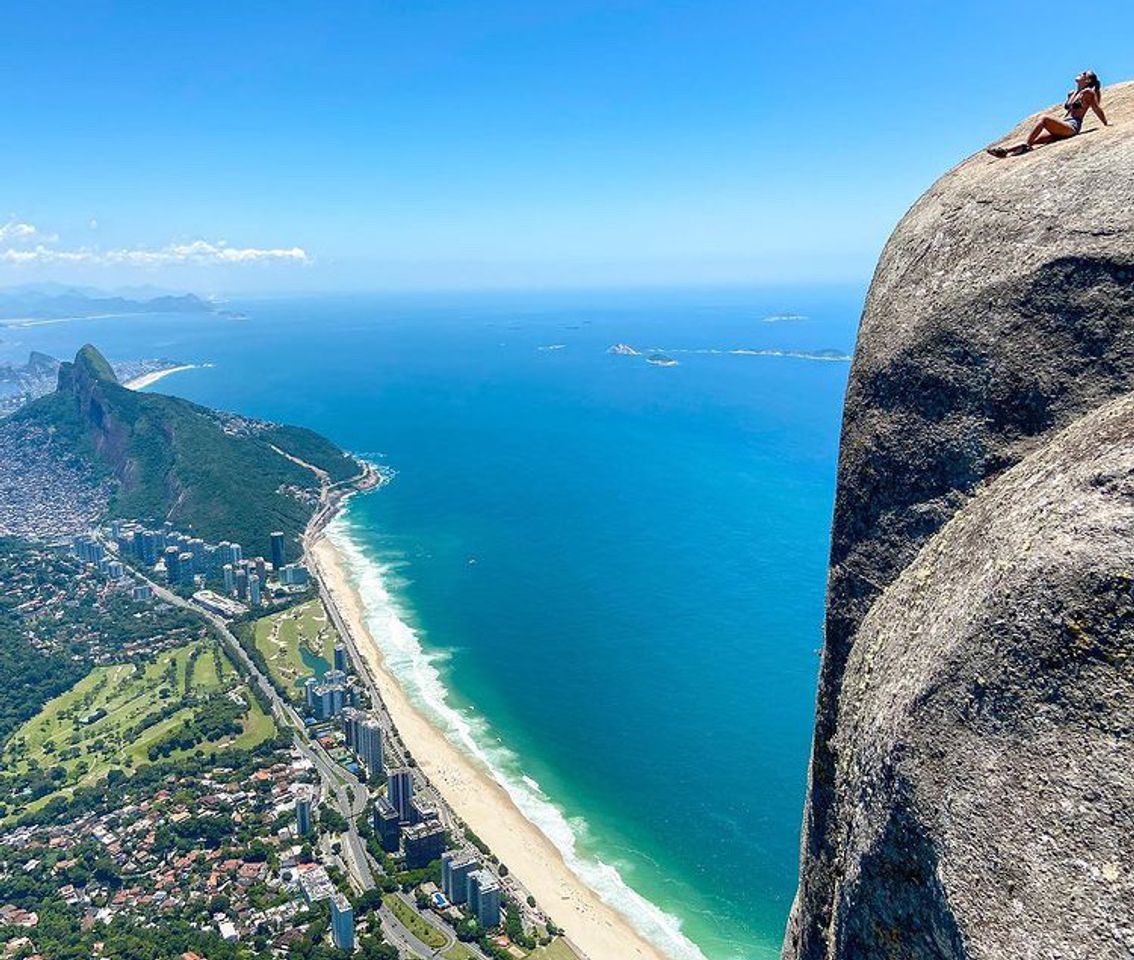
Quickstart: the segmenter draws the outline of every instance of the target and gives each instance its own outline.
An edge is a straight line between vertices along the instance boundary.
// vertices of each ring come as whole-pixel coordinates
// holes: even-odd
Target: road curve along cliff
[[[800,885],[785,940],[784,958],[1130,956],[1134,951],[1130,834],[1134,817],[1132,680],[1134,644],[1122,612],[1131,601],[1131,585],[1114,586],[1134,564],[1120,541],[1131,483],[1102,469],[1134,469],[1127,432],[1103,427],[1128,418],[1127,405],[1110,402],[1134,389],[1134,83],[1104,87],[1105,129],[1092,116],[1078,137],[1002,161],[979,152],[946,174],[908,211],[885,247],[868,294],[846,397],[832,538],[825,637],[801,856]],[[993,503],[1006,512],[988,544],[944,527],[972,529]],[[987,571],[1013,570],[1013,596],[998,593]],[[1051,513],[1062,494],[1095,515]],[[1046,485],[1031,498],[1004,492],[1009,483]],[[1083,477],[1077,455],[1098,466],[1099,487]],[[1095,546],[1077,532],[1079,524],[1109,531]],[[1037,779],[1004,760],[1009,753],[1034,766]],[[1004,139],[1022,140],[1034,116]],[[952,631],[947,636],[925,619],[926,611]]]

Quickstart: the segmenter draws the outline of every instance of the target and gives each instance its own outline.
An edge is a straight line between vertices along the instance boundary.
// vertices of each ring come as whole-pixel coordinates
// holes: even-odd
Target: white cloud
[[[59,237],[54,234],[45,235],[32,224],[12,219],[0,226],[0,242],[6,242],[20,244],[26,244],[34,241],[47,244],[55,243]]]
[[[222,241],[195,240],[191,242],[172,244],[159,248],[123,248],[106,250],[86,248],[68,250],[47,246],[57,238],[51,238],[32,247],[22,249],[11,247],[0,251],[0,263],[17,264],[67,264],[122,265],[147,267],[183,264],[200,265],[241,265],[262,262],[286,262],[309,263],[311,259],[302,247],[278,248],[233,247]],[[0,242],[17,237],[36,237],[35,228],[24,223],[15,226],[30,227],[32,234],[6,234],[2,232],[13,224],[0,228]]]

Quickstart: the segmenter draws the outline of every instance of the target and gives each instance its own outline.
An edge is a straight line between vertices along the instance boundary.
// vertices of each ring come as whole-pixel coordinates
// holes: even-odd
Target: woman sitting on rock
[[[1025,142],[1014,147],[989,147],[987,152],[998,158],[1023,154],[1029,151],[1038,143],[1048,143],[1072,137],[1079,133],[1088,110],[1093,110],[1104,126],[1108,123],[1101,106],[1101,84],[1094,71],[1085,71],[1076,77],[1076,89],[1069,93],[1064,104],[1065,114],[1063,118],[1043,117],[1035,126]]]

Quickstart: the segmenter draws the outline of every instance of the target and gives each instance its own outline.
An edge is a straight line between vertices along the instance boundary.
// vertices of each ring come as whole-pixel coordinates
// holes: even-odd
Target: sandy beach
[[[554,922],[564,929],[571,943],[591,960],[664,960],[664,955],[639,935],[626,918],[606,904],[571,871],[552,842],[520,812],[503,788],[475,761],[449,741],[408,699],[384,662],[380,648],[368,630],[360,596],[351,583],[343,559],[331,541],[323,534],[314,546],[314,560],[325,585],[354,638],[355,644],[366,660],[377,687],[402,738],[423,771],[453,809],[529,889]]]
[[[197,369],[202,365],[192,364],[186,364],[159,370],[153,371],[134,378],[123,384],[127,389],[139,390],[151,385],[169,375],[186,370]]]

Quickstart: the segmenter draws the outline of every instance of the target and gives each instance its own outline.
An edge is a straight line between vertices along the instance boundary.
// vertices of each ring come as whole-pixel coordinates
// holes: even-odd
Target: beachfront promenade
[[[525,938],[542,937],[545,929],[557,939],[559,953],[595,960],[615,955],[622,960],[661,960],[662,955],[570,868],[559,849],[524,815],[504,787],[415,707],[384,663],[378,643],[368,630],[364,601],[353,586],[342,555],[324,532],[346,499],[355,492],[379,487],[386,479],[370,464],[352,479],[333,484],[326,473],[277,448],[277,453],[312,471],[320,485],[315,510],[299,541],[326,616],[342,643],[335,667],[352,675],[351,683],[366,701],[384,746],[378,761],[387,770],[406,769],[416,810],[429,810],[456,853],[474,856],[517,913]],[[373,795],[364,778],[357,777],[318,740],[318,730],[256,662],[224,618],[232,615],[178,595],[153,579],[151,571],[133,571],[163,602],[196,612],[211,624],[281,730],[290,731],[296,753],[307,761],[318,778],[323,802],[344,819],[339,832],[327,832],[320,838],[319,857],[328,863],[337,863],[358,894],[387,884],[384,865],[372,855],[359,829],[360,818],[368,815]],[[378,910],[388,937],[404,956],[425,958],[458,949],[453,928],[417,899],[388,892]],[[407,835],[420,856],[429,850],[431,860],[441,853],[423,845],[428,838]],[[314,714],[325,719],[338,711],[319,705]],[[413,812],[403,819],[416,820],[422,814]],[[555,925],[543,910],[550,909]]]
[[[414,707],[382,661],[380,648],[368,631],[362,599],[352,586],[341,555],[323,533],[347,497],[355,492],[379,487],[385,478],[371,465],[351,480],[333,484],[326,473],[278,448],[279,453],[316,474],[320,489],[313,516],[300,538],[303,554],[329,620],[338,633],[350,663],[344,665],[369,700],[372,717],[381,731],[386,769],[408,768],[415,801],[434,815],[460,853],[474,854],[517,911],[527,934],[545,928],[558,938],[559,952],[593,960],[616,956],[623,960],[662,960],[662,954],[572,871],[555,845],[524,815],[501,785]],[[210,623],[281,729],[291,731],[295,751],[307,760],[318,777],[323,800],[346,821],[340,834],[327,834],[319,846],[322,859],[340,864],[352,887],[360,893],[375,888],[383,866],[372,857],[358,829],[358,818],[368,813],[370,788],[327,752],[292,703],[257,665],[229,627],[224,614],[182,597],[135,568],[134,573],[166,603],[193,611]],[[435,957],[459,949],[451,927],[413,898],[388,895],[379,909],[384,932],[405,957]],[[425,938],[441,945],[430,947],[419,939],[427,929],[435,932]],[[555,914],[555,927],[541,908],[547,906]]]
[[[361,489],[371,489],[382,484],[382,476],[368,463],[360,479],[332,484],[326,472],[281,450],[281,454],[312,471],[320,483],[320,497],[318,506],[307,526],[302,539],[304,562],[312,572],[323,604],[348,653],[355,676],[360,678],[370,699],[372,715],[377,719],[382,729],[388,768],[407,767],[412,768],[413,794],[437,812],[439,820],[452,838],[464,838],[464,825],[418,765],[412,766],[393,718],[375,681],[351,624],[339,608],[339,602],[329,587],[327,573],[323,569],[315,546],[346,498]],[[525,927],[531,928],[546,924],[547,918],[539,908],[531,906],[532,894],[516,877],[506,871],[503,875],[493,866],[493,872],[502,888],[512,897],[522,916]],[[360,786],[354,795],[366,797],[366,786]],[[417,911],[433,925],[433,917],[426,911]],[[467,852],[474,854],[478,852],[471,844],[466,844]],[[572,949],[581,957],[584,952],[572,943]],[[416,910],[416,905],[407,899],[407,903]]]
[[[333,758],[312,734],[300,713],[253,660],[229,626],[223,612],[181,596],[137,568],[133,574],[162,601],[193,612],[210,623],[281,729],[291,730],[294,747],[319,777],[322,795],[342,816],[346,825],[336,851],[327,836],[322,854],[327,859],[340,862],[353,888],[360,893],[375,888],[381,867],[371,856],[358,827],[359,818],[367,814],[371,795],[366,783]],[[379,472],[369,466],[354,480],[332,485],[326,473],[277,448],[277,452],[312,471],[321,483],[318,506],[302,538],[304,557],[315,577],[322,603],[348,654],[350,672],[362,683],[382,733],[386,768],[412,767],[413,796],[422,805],[435,811],[441,824],[464,852],[477,853],[465,839],[465,826],[420,768],[413,765],[370,669],[349,618],[343,616],[314,547],[345,497],[361,489],[370,489],[383,482]],[[456,945],[454,930],[410,898],[399,897],[408,909],[444,937],[445,946],[432,949],[411,932],[386,902],[379,907],[383,928],[391,940],[408,956],[431,957]],[[547,924],[547,918],[528,902],[531,894],[515,877],[493,870],[501,886],[512,896],[528,930]]]

